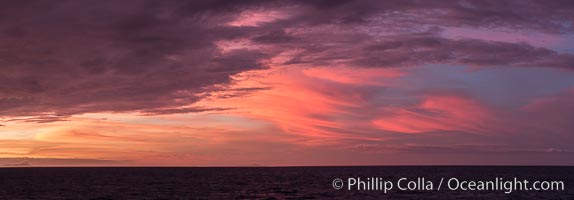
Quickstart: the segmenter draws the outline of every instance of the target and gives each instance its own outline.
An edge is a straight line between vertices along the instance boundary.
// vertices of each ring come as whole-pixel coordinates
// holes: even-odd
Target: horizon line
[[[57,165],[35,166],[0,166],[0,168],[288,168],[311,167],[574,167],[574,165],[508,165],[496,165],[498,164],[490,165],[436,165],[425,165],[253,165],[255,166],[247,165],[232,165],[198,166],[158,165],[132,165],[134,166],[126,165],[87,165],[83,166],[79,165]]]

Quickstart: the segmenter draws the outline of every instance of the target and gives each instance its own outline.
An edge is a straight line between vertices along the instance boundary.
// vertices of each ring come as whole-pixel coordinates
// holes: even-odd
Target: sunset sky
[[[574,165],[574,3],[570,1],[314,1],[105,1],[72,0],[68,1],[0,1],[0,166],[126,166],[161,165],[178,166],[385,165],[456,165],[469,164],[522,165]]]

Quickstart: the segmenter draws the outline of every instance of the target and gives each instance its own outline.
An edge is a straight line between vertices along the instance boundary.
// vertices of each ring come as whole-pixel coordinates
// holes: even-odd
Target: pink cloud
[[[234,20],[228,23],[228,25],[233,26],[258,26],[264,23],[269,23],[274,21],[288,18],[292,12],[297,11],[292,9],[291,10],[285,9],[275,10],[261,9],[259,10],[255,9],[253,10],[248,10],[244,11],[237,16]]]
[[[480,132],[485,122],[494,116],[488,108],[475,100],[462,96],[456,96],[457,95],[432,95],[424,98],[421,103],[413,107],[392,107],[380,109],[383,116],[373,121],[373,124],[380,129],[385,130],[403,133],[420,133],[436,131],[461,131]]]
[[[391,81],[405,74],[399,71],[391,69],[365,69],[359,70],[347,68],[328,68],[318,67],[314,68],[293,69],[287,68],[275,68],[268,70],[265,75],[260,71],[242,75],[251,78],[247,80],[236,76],[237,81],[234,86],[238,88],[253,87],[268,87],[269,89],[255,91],[248,95],[235,98],[216,98],[201,102],[208,106],[217,106],[226,105],[237,109],[237,115],[271,122],[284,132],[302,138],[305,142],[299,142],[300,144],[321,145],[337,142],[346,138],[379,140],[379,138],[368,135],[360,135],[347,132],[347,130],[352,130],[352,126],[359,126],[370,127],[369,122],[358,119],[364,114],[356,111],[363,109],[361,107],[369,103],[370,97],[369,86],[380,88],[395,84]],[[219,96],[226,96],[224,93]]]

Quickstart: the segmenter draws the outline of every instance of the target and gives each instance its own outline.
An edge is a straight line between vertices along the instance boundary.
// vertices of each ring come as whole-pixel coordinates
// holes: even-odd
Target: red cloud
[[[374,125],[383,130],[393,131],[401,133],[421,133],[439,131],[455,131],[482,132],[485,126],[487,121],[495,117],[488,107],[482,105],[478,102],[463,96],[458,96],[452,95],[434,95],[425,97],[420,104],[412,107],[386,108],[381,109],[381,112],[384,117],[379,118],[373,121]]]

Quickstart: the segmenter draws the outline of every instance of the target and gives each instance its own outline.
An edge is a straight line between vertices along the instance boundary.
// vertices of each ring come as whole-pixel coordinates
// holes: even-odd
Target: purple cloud
[[[47,115],[47,121],[77,114],[95,112],[137,112],[163,114],[217,110],[225,108],[182,108],[205,98],[208,93],[226,88],[220,86],[230,83],[231,76],[241,72],[266,68],[267,61],[280,53],[292,50],[299,50],[286,64],[323,65],[342,65],[364,67],[389,67],[434,64],[455,64],[485,66],[524,66],[573,68],[574,56],[524,43],[495,42],[472,39],[456,40],[442,37],[439,27],[461,27],[506,29],[568,34],[573,32],[574,6],[566,1],[541,2],[535,1],[446,1],[436,2],[414,1],[245,1],[241,2],[231,1],[137,1],[121,2],[75,1],[59,2],[25,1],[21,2],[2,2],[0,6],[0,115],[5,117]],[[228,25],[246,11],[286,10],[282,18],[259,23],[255,26],[232,26]],[[228,51],[219,46],[219,41],[246,40],[252,48],[239,48]]]

